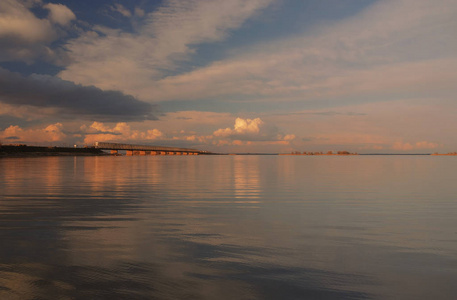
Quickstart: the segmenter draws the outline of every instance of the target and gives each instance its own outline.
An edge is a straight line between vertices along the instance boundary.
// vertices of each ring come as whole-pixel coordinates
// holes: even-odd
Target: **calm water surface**
[[[0,299],[457,299],[457,279],[457,158],[426,156],[356,156],[342,157],[320,156],[248,156],[138,157],[57,157],[0,159]]]

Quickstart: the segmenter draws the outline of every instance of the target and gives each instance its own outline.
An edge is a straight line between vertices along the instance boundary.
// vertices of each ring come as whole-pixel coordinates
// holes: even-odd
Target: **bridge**
[[[186,148],[169,147],[161,146],[136,145],[128,144],[115,143],[101,142],[95,142],[94,147],[98,149],[105,150],[110,150],[112,154],[118,154],[120,149],[126,151],[126,155],[192,155],[209,154],[209,151],[203,151],[194,149]]]

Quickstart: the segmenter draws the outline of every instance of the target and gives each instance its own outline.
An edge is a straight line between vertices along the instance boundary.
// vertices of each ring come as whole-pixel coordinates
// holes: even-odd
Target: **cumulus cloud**
[[[143,90],[151,85],[151,81],[161,78],[177,67],[177,63],[186,59],[195,52],[196,44],[219,41],[225,38],[229,32],[240,27],[246,20],[262,9],[269,5],[272,0],[233,0],[229,1],[199,0],[186,1],[172,0],[167,0],[156,10],[144,16],[143,22],[136,32],[131,33],[99,27],[68,43],[65,47],[74,62],[59,74],[61,78],[84,84],[92,84],[105,89],[116,87],[130,94],[139,95],[144,99],[151,99],[150,88],[147,93]]]
[[[149,124],[138,123],[134,126],[124,122],[119,122],[114,124],[110,124],[101,122],[94,122],[89,125],[83,125],[77,130],[73,131],[74,136],[81,137],[78,139],[86,144],[92,144],[97,141],[122,142],[126,143],[147,144],[158,144],[182,147],[193,147],[205,149],[211,148],[217,150],[218,147],[226,145],[231,146],[245,146],[249,147],[274,145],[279,146],[289,145],[295,139],[295,135],[291,134],[280,134],[277,129],[271,130],[274,126],[267,124],[258,118],[254,119],[247,119],[237,118],[233,129],[229,128],[216,130],[213,134],[203,135],[191,130],[170,130],[170,128],[151,128],[151,126],[161,122],[156,122]]]
[[[224,129],[220,129],[214,132],[215,137],[216,136],[220,136],[224,137],[238,135],[244,135],[251,134],[258,135],[260,132],[260,128],[264,123],[260,118],[252,119],[246,119],[238,118],[235,120],[235,124],[233,129],[229,128]]]
[[[42,108],[56,108],[56,113],[76,115],[82,118],[99,118],[103,120],[139,120],[155,119],[154,112],[154,106],[136,99],[132,96],[116,91],[104,91],[93,86],[83,86],[51,76],[34,74],[28,77],[0,68],[0,102],[16,106],[20,106],[24,105]]]
[[[264,123],[260,118],[250,119],[236,118],[235,123],[233,128],[218,129],[212,134],[216,137],[221,138],[228,138],[232,140],[241,141],[289,141],[295,138],[295,136],[290,134],[283,136],[285,135],[280,134],[276,126]]]
[[[64,5],[58,4],[47,4],[43,6],[42,1],[8,0],[2,0],[0,3],[0,61],[19,60],[27,62],[31,62],[37,58],[42,58],[49,61],[58,62],[61,52],[51,49],[50,44],[66,32],[58,27],[62,25],[67,25],[76,18],[72,11]],[[50,12],[47,18],[38,18],[29,10],[34,6],[42,6]]]
[[[44,125],[26,128],[16,125],[12,125],[6,128],[2,132],[0,129],[0,140],[4,143],[27,143],[36,144],[63,143],[78,144],[82,143],[90,145],[97,141],[126,142],[127,143],[151,143],[152,141],[167,140],[173,140],[173,138],[167,138],[165,134],[160,130],[155,128],[143,129],[134,129],[128,124],[124,122],[120,122],[113,125],[108,125],[101,122],[94,122],[90,125],[83,125],[76,129],[74,124],[65,124],[59,123]]]
[[[24,129],[16,125],[12,125],[0,132],[0,139],[7,141],[11,143],[36,143],[59,142],[63,141],[67,138],[67,134],[64,132],[62,123],[57,123],[49,125],[44,128],[32,128]]]

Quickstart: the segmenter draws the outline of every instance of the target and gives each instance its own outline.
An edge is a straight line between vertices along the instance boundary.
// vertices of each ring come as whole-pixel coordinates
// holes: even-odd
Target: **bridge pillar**
[[[180,152],[176,152],[176,155],[182,155],[182,153]]]
[[[139,151],[139,155],[146,155],[146,151]]]
[[[168,154],[164,151],[160,151],[160,155],[165,155]]]
[[[132,156],[133,155],[133,151],[129,150],[127,150],[126,153],[127,156]]]
[[[158,154],[157,151],[151,151],[150,154],[153,155],[157,155]]]
[[[170,151],[166,154],[171,155],[175,155],[175,152]]]
[[[134,150],[133,153],[133,155],[139,155],[140,153],[140,151]]]
[[[182,155],[188,155],[188,152],[182,152]]]

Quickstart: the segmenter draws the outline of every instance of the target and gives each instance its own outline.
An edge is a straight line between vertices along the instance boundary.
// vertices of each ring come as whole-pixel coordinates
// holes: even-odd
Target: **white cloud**
[[[255,135],[260,133],[260,128],[264,123],[260,118],[252,119],[248,119],[236,118],[234,127],[233,129],[229,128],[224,129],[220,129],[214,132],[214,135],[217,136],[226,137],[236,135],[246,135],[253,134]]]
[[[295,138],[295,136],[291,134],[286,135],[280,134],[276,126],[263,122],[260,118],[250,119],[236,118],[235,123],[233,128],[218,129],[213,133],[214,137],[221,138],[228,138],[232,140],[245,141],[289,141]]]

